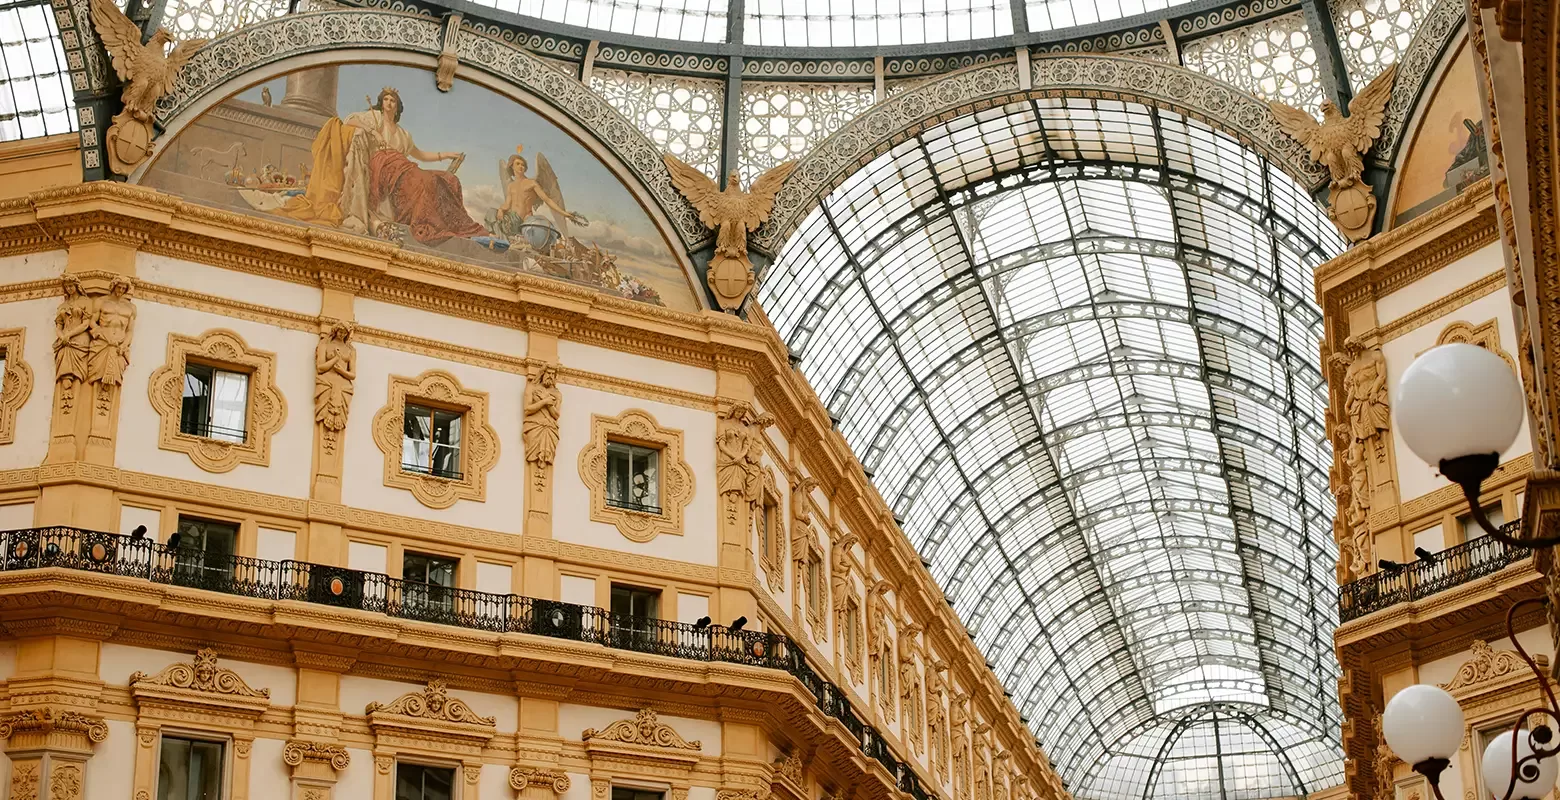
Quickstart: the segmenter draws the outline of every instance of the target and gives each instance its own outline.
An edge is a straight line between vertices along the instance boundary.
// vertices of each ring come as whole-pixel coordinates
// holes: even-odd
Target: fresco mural
[[[1394,209],[1393,225],[1401,225],[1455,197],[1468,186],[1489,175],[1488,155],[1480,96],[1477,89],[1475,68],[1470,51],[1464,43],[1453,57],[1422,117],[1401,171]]]
[[[530,109],[483,86],[458,80],[448,94],[437,90],[431,70],[373,63],[309,68],[238,92],[184,128],[172,142],[160,145],[158,157],[140,180],[141,184],[213,205],[395,241],[408,249],[586,284],[624,297],[689,311],[700,308],[695,293],[664,236],[624,184],[577,140]]]

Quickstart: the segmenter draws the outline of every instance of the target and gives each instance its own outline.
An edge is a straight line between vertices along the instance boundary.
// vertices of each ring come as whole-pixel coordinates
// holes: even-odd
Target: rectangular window
[[[396,763],[395,800],[454,800],[455,769],[451,767],[444,767],[407,763]]]
[[[192,362],[186,363],[179,432],[190,435],[239,443],[247,440],[247,408],[249,397],[249,374]]]
[[[658,449],[615,442],[607,442],[607,502],[614,507],[650,513],[660,514],[658,462],[660,453]]]
[[[6,348],[0,348],[0,396],[3,396],[6,382],[6,375],[7,353]]]
[[[1458,517],[1458,521],[1462,534],[1462,541],[1465,542],[1487,535],[1471,513],[1466,513]],[[1505,523],[1502,505],[1498,502],[1484,507],[1484,512],[1489,522],[1497,528]]]
[[[612,787],[610,800],[664,800],[664,792],[623,787]]]
[[[221,800],[224,768],[224,743],[164,735],[161,740],[157,781],[157,800]]]
[[[455,480],[462,479],[461,445],[462,413],[407,402],[404,414],[402,469],[408,472],[415,472]]]
[[[449,612],[453,607],[453,591],[456,586],[458,561],[450,558],[407,551],[403,556],[403,604],[408,611]]]
[[[236,523],[181,516],[178,520],[176,532],[168,539],[167,548],[174,553],[174,581],[181,585],[218,587],[232,580],[239,527]]]
[[[615,584],[611,587],[611,609],[614,646],[625,649],[644,650],[656,641],[659,598],[659,591]]]

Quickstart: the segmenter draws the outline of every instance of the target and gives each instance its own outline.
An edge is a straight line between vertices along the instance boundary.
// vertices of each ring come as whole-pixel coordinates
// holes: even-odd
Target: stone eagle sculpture
[[[673,184],[699,213],[701,222],[717,231],[716,248],[707,273],[707,282],[724,312],[735,313],[744,302],[754,282],[751,262],[748,257],[747,234],[758,229],[769,217],[779,188],[795,167],[797,162],[789,161],[772,168],[758,177],[747,191],[741,190],[738,172],[730,172],[724,191],[702,172],[671,155],[665,155],[664,160],[669,170]]]
[[[166,29],[160,27],[145,44],[141,44],[141,28],[122,13],[112,0],[91,0],[90,7],[94,27],[111,59],[115,72],[124,84],[121,96],[123,107],[105,136],[110,167],[116,174],[128,174],[152,153],[152,120],[156,102],[173,88],[178,71],[208,41],[203,39],[187,40],[166,51],[174,36]]]
[[[1377,204],[1370,185],[1361,179],[1364,168],[1363,156],[1380,135],[1396,72],[1396,63],[1387,67],[1349,103],[1349,115],[1345,117],[1333,102],[1322,102],[1323,121],[1319,124],[1308,112],[1277,102],[1270,102],[1269,106],[1284,131],[1307,148],[1311,159],[1327,167],[1330,177],[1329,215],[1344,235],[1353,243],[1369,236]]]

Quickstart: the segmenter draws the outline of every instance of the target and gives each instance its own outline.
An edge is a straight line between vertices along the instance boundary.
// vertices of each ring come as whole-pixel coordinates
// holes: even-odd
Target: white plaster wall
[[[293,497],[307,497],[311,470],[313,429],[314,352],[318,335],[148,301],[139,300],[129,363],[121,396],[116,466],[130,470]],[[287,405],[284,425],[271,438],[269,467],[242,463],[226,473],[209,473],[199,467],[184,453],[158,449],[160,418],[149,401],[148,389],[151,373],[166,364],[169,334],[198,337],[213,328],[235,331],[250,349],[268,351],[276,355],[276,384]]]
[[[559,800],[591,800],[591,788],[588,774],[580,773],[568,773],[570,780],[570,787],[568,791],[559,795]],[[508,795],[499,795],[504,798]]]
[[[387,546],[377,544],[353,541],[349,541],[348,552],[348,569],[378,573],[387,574]]]
[[[123,686],[128,685],[131,674],[140,671],[154,676],[173,663],[189,663],[194,659],[192,654],[137,647],[105,642],[100,649],[99,677],[108,684]],[[218,660],[219,667],[234,670],[253,690],[269,689],[271,706],[291,707],[296,701],[296,671],[290,667],[239,661],[223,657]]]
[[[1458,321],[1478,325],[1496,318],[1501,348],[1514,358],[1517,348],[1517,336],[1509,300],[1505,292],[1497,291],[1386,343],[1381,348],[1387,367],[1389,390],[1394,398],[1404,372],[1419,354],[1435,346],[1438,336],[1451,324]],[[1437,474],[1435,468],[1424,462],[1409,449],[1394,424],[1391,432],[1399,480],[1400,501],[1405,502],[1449,485],[1449,481]],[[1501,457],[1503,463],[1527,453],[1531,450],[1526,417],[1514,443]]]
[[[128,536],[139,526],[144,525],[146,529],[145,536],[154,541],[161,541],[161,509],[151,509],[128,505],[121,505],[120,514],[119,534]]]
[[[1378,299],[1376,305],[1378,324],[1385,324],[1400,318],[1490,274],[1505,269],[1504,259],[1499,242],[1494,242]]]
[[[315,316],[321,312],[322,291],[319,287],[304,285],[140,251],[136,258],[137,279],[154,284],[227,298],[270,308]]]
[[[509,565],[484,562],[477,562],[475,581],[475,589],[479,591],[500,594],[509,594],[513,589],[513,567]]]
[[[498,733],[514,733],[517,729],[519,709],[519,700],[513,696],[451,688],[449,692],[450,696],[464,700],[478,715],[494,717]],[[507,771],[504,778],[507,780]]]
[[[1460,666],[1472,656],[1472,649],[1466,649],[1453,655],[1427,662],[1419,667],[1418,683],[1441,684],[1450,682],[1456,674]],[[1531,656],[1543,655],[1553,658],[1553,651],[1547,627],[1541,626],[1536,628],[1518,632],[1517,638]],[[1496,651],[1515,650],[1509,637],[1503,637],[1498,640],[1491,641],[1490,646]]]
[[[354,315],[357,323],[364,326],[378,328],[456,345],[516,357],[524,357],[528,351],[527,335],[524,331],[431,312],[425,310],[359,297],[354,304]]]
[[[0,257],[0,285],[28,282],[60,277],[65,269],[68,255],[66,250],[54,250],[38,253]],[[11,327],[7,322],[4,327]]]
[[[346,505],[423,518],[435,514],[443,521],[487,529],[519,533],[524,520],[524,459],[520,436],[525,378],[520,375],[359,343],[356,389],[347,430],[342,498]],[[485,392],[488,396],[488,423],[495,432],[499,456],[487,477],[485,503],[462,499],[448,509],[434,511],[421,504],[408,490],[384,486],[384,454],[372,440],[372,419],[387,403],[390,375],[413,378],[435,368],[453,375],[465,390]]]
[[[251,753],[251,767],[249,797],[255,800],[283,800],[291,796],[290,769],[285,764],[282,757],[285,741],[280,739],[264,738],[255,738]]]
[[[370,749],[348,748],[350,759],[349,767],[339,775],[335,790],[334,796],[344,800],[373,797],[374,781],[374,755]]]
[[[135,723],[111,719],[106,721],[108,732],[108,739],[96,745],[92,758],[87,760],[85,770],[85,800],[128,800],[132,788],[130,779],[134,772],[136,741]],[[283,794],[274,796],[279,800],[287,796]]]
[[[579,605],[596,606],[595,587],[595,579],[573,575],[559,574],[559,597],[561,601]]]
[[[0,530],[12,530],[33,527],[35,517],[34,503],[29,502],[0,505]]]
[[[22,358],[32,373],[32,391],[17,413],[14,439],[10,444],[0,445],[0,470],[38,466],[47,453],[54,387],[54,364],[52,347],[54,339],[53,318],[60,300],[55,297],[35,300],[0,304],[0,328],[24,328],[25,336]],[[0,283],[9,282],[3,264],[16,259],[0,259]]]
[[[558,343],[558,356],[561,364],[568,367],[673,388],[704,395],[714,395],[716,391],[716,373],[712,370],[560,339]]]
[[[563,409],[560,421],[560,438],[555,472],[552,533],[558,540],[638,554],[711,565],[718,562],[715,491],[714,444],[716,422],[714,413],[565,384],[560,387]],[[590,443],[591,415],[616,416],[631,408],[648,412],[660,427],[682,431],[683,457],[694,477],[694,494],[683,514],[683,536],[662,535],[647,543],[636,543],[623,536],[614,525],[590,521],[590,494],[579,471],[579,455]]]
[[[296,535],[294,531],[269,528],[261,526],[257,531],[256,558],[264,560],[277,561],[290,560],[296,558]]]
[[[710,598],[706,595],[698,595],[679,592],[677,596],[677,622],[692,624],[701,618],[709,615],[709,604]]]
[[[716,789],[712,787],[698,786],[690,787],[688,795],[689,800],[714,800],[717,794]]]
[[[510,797],[514,790],[508,786],[508,776],[510,767],[494,764],[483,764],[478,786],[479,796],[485,800],[497,800]]]
[[[566,741],[580,741],[582,733],[585,729],[601,730],[619,720],[634,718],[636,711],[582,705],[570,703],[560,703],[558,713],[560,737]],[[710,757],[721,756],[722,733],[720,723],[715,721],[694,719],[658,713],[658,722],[670,726],[688,742],[700,741],[702,755]]]
[[[386,680],[348,675],[343,675],[340,684],[340,707],[344,713],[361,715],[369,703],[375,702],[387,704],[408,693],[424,691],[426,684]],[[518,719],[518,699],[512,696],[478,692],[451,688],[449,694],[466,702],[479,716],[493,716],[499,733],[514,733]]]

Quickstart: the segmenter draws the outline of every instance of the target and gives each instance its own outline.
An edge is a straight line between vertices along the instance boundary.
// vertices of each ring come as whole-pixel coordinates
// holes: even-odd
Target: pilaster
[[[92,756],[96,745],[106,740],[109,731],[102,717],[94,713],[103,683],[97,677],[99,642],[64,636],[52,636],[24,640],[18,644],[16,676],[8,682],[11,711],[0,717],[0,738],[5,740],[5,751],[12,764],[11,798],[49,798],[53,800],[79,800],[86,795],[86,763]]]
[[[314,413],[315,418],[310,489],[311,500],[334,504],[340,502],[347,420],[351,411],[357,366],[355,345],[352,340],[355,328],[354,301],[362,282],[331,274],[321,277],[322,296],[315,364],[316,375]],[[306,558],[315,563],[342,564],[345,558],[342,526],[334,521],[315,518],[309,521],[305,546]]]

